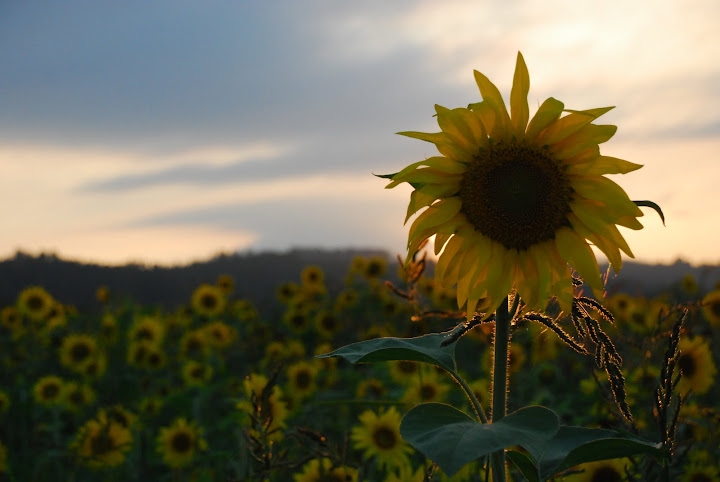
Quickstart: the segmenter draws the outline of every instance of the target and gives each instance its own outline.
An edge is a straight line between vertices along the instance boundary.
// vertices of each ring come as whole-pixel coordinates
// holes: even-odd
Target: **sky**
[[[372,0],[357,2],[318,0],[237,1],[203,0],[110,1],[82,0],[51,1],[3,0],[0,4],[0,216],[0,259],[18,252],[49,252],[67,258],[110,265],[131,261],[168,266],[237,251],[280,251],[298,247],[382,249],[404,255],[408,226],[403,225],[410,188],[383,189],[387,182],[372,175],[396,172],[412,162],[437,154],[433,145],[394,134],[406,130],[437,132],[433,106],[460,107],[481,100],[473,75],[474,68],[489,76],[508,100],[517,52],[522,52],[530,73],[531,114],[548,97],[556,97],[570,109],[617,106],[597,122],[618,125],[616,137],[601,146],[602,153],[645,165],[640,171],[613,177],[634,200],[651,200],[662,206],[668,225],[646,208],[641,231],[622,230],[639,261],[669,263],[681,258],[695,264],[719,262],[720,180],[720,1],[692,1],[442,1]]]

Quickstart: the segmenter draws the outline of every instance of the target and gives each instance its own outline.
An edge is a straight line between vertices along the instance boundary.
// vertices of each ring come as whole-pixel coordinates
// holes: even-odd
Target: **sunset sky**
[[[638,171],[614,178],[634,200],[653,200],[665,210],[667,227],[652,210],[644,209],[643,231],[623,231],[639,261],[671,263],[679,258],[695,263],[719,263],[720,223],[720,1],[686,1],[384,1],[200,1],[176,0],[107,2],[72,0],[62,2],[5,0],[0,5],[0,189],[2,193],[0,259],[17,252],[53,252],[66,258],[114,264],[132,261],[173,265],[238,250],[283,250],[293,247],[378,248],[402,254],[408,229],[403,223],[410,188],[384,189],[386,182],[372,175],[391,172],[436,153],[433,145],[394,134],[400,130],[437,131],[433,106],[460,107],[480,100],[472,69],[486,73],[508,100],[517,51],[521,51],[530,70],[530,114],[548,97],[556,97],[570,109],[617,106],[597,122],[619,126],[615,137],[601,147],[602,153],[645,165]]]

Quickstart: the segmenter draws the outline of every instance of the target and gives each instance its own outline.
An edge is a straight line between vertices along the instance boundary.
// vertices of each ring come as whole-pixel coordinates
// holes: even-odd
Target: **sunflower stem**
[[[508,382],[507,381],[508,365],[509,360],[508,356],[510,337],[510,328],[511,320],[508,308],[508,298],[506,297],[495,312],[495,331],[493,343],[493,376],[492,399],[492,422],[497,422],[506,416]],[[506,478],[505,471],[505,449],[492,453],[493,482],[505,482]]]

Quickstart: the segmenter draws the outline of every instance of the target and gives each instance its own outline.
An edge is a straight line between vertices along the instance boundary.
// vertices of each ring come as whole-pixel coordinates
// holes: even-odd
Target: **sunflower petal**
[[[495,114],[495,124],[491,133],[491,137],[498,138],[507,137],[510,121],[506,106],[498,89],[487,77],[478,71],[474,71],[475,79],[481,93],[483,100],[491,107]]]
[[[582,276],[586,283],[594,289],[602,290],[603,286],[599,271],[599,267],[597,261],[591,249],[584,239],[572,230],[568,228],[563,228],[557,231],[555,240],[557,248],[560,254],[564,259],[568,260],[570,265]]]
[[[444,233],[440,233],[436,235],[434,242],[434,254],[438,256],[450,239],[455,234]]]
[[[613,125],[604,125],[588,124],[574,134],[569,136],[561,142],[556,144],[551,145],[551,149],[554,153],[556,158],[562,160],[569,158],[593,146],[606,142],[615,134],[617,127]]]
[[[475,113],[482,124],[486,133],[492,133],[496,122],[496,118],[497,116],[493,109],[487,101],[483,101],[475,104],[470,104],[469,107],[473,113]]]
[[[567,172],[570,174],[591,175],[620,174],[625,174],[640,169],[643,165],[634,163],[613,157],[605,156],[599,156],[591,162],[580,164],[575,164],[569,167]]]
[[[560,118],[555,122],[551,124],[539,134],[536,140],[540,145],[552,145],[565,139],[592,122],[596,118],[614,108],[615,107],[608,107],[606,108],[591,109],[584,111],[567,111],[571,114]]]
[[[455,143],[467,151],[470,155],[477,150],[477,145],[475,141],[475,135],[471,128],[467,124],[464,117],[461,112],[468,110],[460,108],[451,110],[437,104],[435,107],[437,114],[438,124],[443,132]]]
[[[510,100],[511,112],[511,120],[516,133],[519,137],[523,135],[527,126],[529,115],[529,111],[527,99],[530,85],[530,81],[527,67],[520,52],[518,52]]]
[[[556,99],[550,97],[543,102],[536,113],[531,120],[527,128],[525,136],[529,141],[533,141],[541,131],[553,123],[558,120],[564,109],[564,104]]]
[[[463,245],[463,239],[461,236],[455,235],[447,243],[443,252],[439,258],[435,268],[435,278],[438,283],[443,284],[447,270],[458,255]]]

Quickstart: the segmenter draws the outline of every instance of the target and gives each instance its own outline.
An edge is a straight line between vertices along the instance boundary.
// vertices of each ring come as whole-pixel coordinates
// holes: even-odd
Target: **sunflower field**
[[[438,286],[425,272],[424,259],[398,268],[401,283],[384,282],[396,265],[380,257],[358,257],[349,265],[343,287],[327,287],[320,267],[308,265],[295,279],[277,286],[278,315],[266,316],[234,289],[234,279],[226,274],[199,286],[187,296],[187,304],[169,312],[116,299],[106,287],[97,290],[101,314],[80,313],[37,285],[19,290],[16,304],[2,308],[0,331],[0,480],[21,481],[163,480],[180,481],[358,481],[486,480],[486,466],[481,459],[466,465],[451,478],[400,436],[401,417],[422,402],[440,402],[470,412],[470,402],[452,377],[434,364],[409,361],[352,364],[339,357],[318,357],[350,343],[382,337],[410,337],[449,330],[465,322],[464,313],[457,313],[456,292]],[[655,442],[672,439],[671,480],[694,482],[719,480],[720,440],[716,348],[720,342],[720,290],[700,294],[689,277],[673,291],[653,300],[611,293],[602,300],[615,322],[600,321],[621,357],[626,402],[633,415],[631,424],[618,408],[605,372],[598,369],[594,357],[580,355],[544,324],[525,322],[514,325],[509,355],[510,408],[536,404],[551,407],[564,422],[629,432]],[[489,406],[492,357],[488,348],[493,329],[481,322],[456,341],[457,366],[482,406]],[[550,480],[584,481],[645,480],[659,461],[643,455],[582,464],[553,475]],[[658,404],[669,346],[676,344],[675,382],[664,395],[671,405]],[[508,464],[508,480],[525,480],[520,471]],[[583,341],[570,324],[563,329]]]

